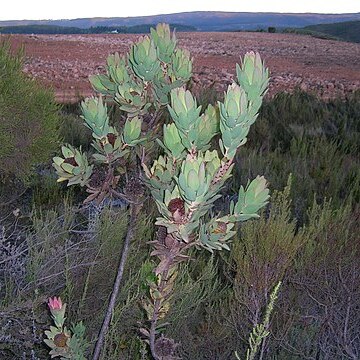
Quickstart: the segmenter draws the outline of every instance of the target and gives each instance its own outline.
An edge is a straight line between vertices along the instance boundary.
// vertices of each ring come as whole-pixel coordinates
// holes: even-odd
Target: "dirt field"
[[[214,82],[217,89],[222,90],[230,83],[235,70],[235,64],[246,51],[254,50],[260,52],[271,72],[270,96],[281,90],[291,91],[298,86],[307,91],[314,91],[323,98],[341,96],[360,88],[360,44],[317,39],[307,36],[288,34],[244,33],[178,33],[179,45],[189,49],[194,58],[194,74],[193,79],[195,87],[209,86]],[[108,34],[110,35],[15,35],[10,38],[15,49],[21,44],[25,45],[26,57],[24,71],[55,90],[57,99],[62,102],[74,101],[81,96],[87,96],[93,93],[88,81],[88,75],[105,71],[105,61],[108,54],[115,52],[125,53],[138,35]]]

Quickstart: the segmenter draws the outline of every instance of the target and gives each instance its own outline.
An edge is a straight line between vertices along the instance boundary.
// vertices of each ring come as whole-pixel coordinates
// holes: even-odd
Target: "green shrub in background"
[[[258,120],[250,131],[250,139],[247,147],[243,149],[234,169],[235,173],[233,186],[234,191],[243,180],[262,172],[274,189],[281,190],[286,186],[288,175],[293,174],[291,192],[293,214],[301,224],[306,221],[308,208],[312,206],[314,196],[319,203],[331,198],[333,207],[339,207],[350,197],[353,205],[358,204],[360,197],[360,160],[358,155],[360,150],[360,91],[355,92],[344,99],[335,99],[324,101],[310,94],[297,90],[293,94],[279,93],[273,99],[265,101]]]
[[[252,139],[250,145],[259,149],[273,151],[278,148],[281,152],[286,152],[290,149],[292,140],[297,139],[304,140],[318,138],[322,136],[329,140],[338,142],[341,145],[346,147],[348,151],[354,150],[359,152],[360,148],[360,90],[348,95],[345,99],[333,99],[328,101],[324,101],[312,94],[297,89],[294,93],[278,93],[274,98],[266,100],[260,112],[260,121],[256,122],[252,130]]]
[[[11,54],[9,42],[1,42],[0,47],[0,160],[0,174],[2,178],[12,176],[25,180],[31,173],[33,165],[48,161],[50,156],[57,148],[59,135],[58,131],[59,123],[58,106],[51,91],[40,86],[33,80],[28,78],[22,73],[23,57],[23,52],[19,51],[15,56]]]

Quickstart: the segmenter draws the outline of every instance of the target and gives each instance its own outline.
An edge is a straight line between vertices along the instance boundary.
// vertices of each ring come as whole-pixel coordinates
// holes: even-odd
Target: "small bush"
[[[41,87],[34,81],[26,77],[22,72],[23,52],[19,51],[15,56],[10,53],[10,46],[8,42],[2,42],[0,46],[0,144],[0,171],[3,177],[12,176],[25,179],[30,175],[33,165],[49,160],[53,151],[57,148],[59,119],[58,108],[50,91]]]

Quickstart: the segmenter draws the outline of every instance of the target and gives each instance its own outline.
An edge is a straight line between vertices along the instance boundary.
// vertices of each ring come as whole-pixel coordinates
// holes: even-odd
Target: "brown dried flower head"
[[[226,233],[227,229],[227,224],[224,222],[219,221],[218,223],[217,221],[217,226],[213,232],[213,233],[217,234],[221,233],[223,233],[221,234]]]
[[[155,351],[158,356],[162,359],[164,359],[168,360],[175,359],[174,354],[175,356],[175,351],[177,347],[178,346],[173,339],[169,339],[165,337],[163,335],[155,341]]]
[[[184,200],[183,200],[180,198],[175,198],[170,201],[168,205],[168,209],[173,215],[176,211],[177,212],[182,216],[185,215],[185,205]]]
[[[109,143],[110,143],[113,147],[117,138],[117,136],[115,134],[111,133],[110,133],[107,135],[107,139]]]
[[[54,344],[58,347],[64,347],[68,346],[66,344],[69,337],[64,333],[63,332],[56,335],[55,334],[54,340]]]
[[[69,164],[73,166],[78,166],[78,165],[74,157],[69,157],[65,159],[64,162],[65,163]]]

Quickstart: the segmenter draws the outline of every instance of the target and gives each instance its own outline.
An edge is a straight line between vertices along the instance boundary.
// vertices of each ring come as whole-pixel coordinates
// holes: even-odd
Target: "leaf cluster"
[[[238,148],[245,143],[250,126],[256,120],[261,103],[268,84],[268,72],[258,54],[246,53],[241,66],[237,65],[237,81],[230,85],[224,97],[224,102],[219,102],[217,107],[210,105],[201,115],[201,108],[189,90],[182,88],[173,89],[170,94],[171,99],[168,109],[173,122],[164,126],[163,141],[157,140],[166,153],[155,161],[150,169],[144,163],[143,165],[147,179],[147,183],[161,215],[155,224],[166,227],[168,233],[181,242],[190,243],[194,242],[210,250],[228,248],[227,243],[235,233],[233,229],[235,222],[257,217],[257,211],[267,203],[269,195],[265,179],[258,176],[244,188],[240,188],[237,202],[231,204],[229,214],[224,216],[209,216],[213,204],[221,196],[220,191],[226,181],[231,175],[233,159]],[[211,142],[216,134],[220,134],[219,145],[223,156],[215,149],[210,152]]]
[[[92,75],[89,80],[94,88],[101,96],[87,98],[81,104],[82,116],[85,126],[92,131],[92,146],[95,151],[89,160],[87,154],[69,145],[62,146],[62,157],[54,157],[53,164],[57,172],[59,182],[68,180],[68,186],[76,184],[87,187],[87,191],[91,194],[85,201],[95,200],[102,201],[105,197],[115,194],[120,195],[115,190],[120,177],[117,173],[120,160],[129,156],[132,148],[145,141],[143,127],[144,119],[151,123],[155,123],[157,117],[169,102],[169,92],[186,83],[191,76],[192,64],[189,53],[177,47],[175,33],[171,34],[169,26],[165,24],[159,24],[155,29],[151,29],[151,35],[140,38],[131,48],[129,53],[125,56],[121,56],[117,53],[109,56],[107,60],[107,74]],[[117,126],[110,126],[107,105],[108,100],[116,102],[126,118],[120,132]]]

